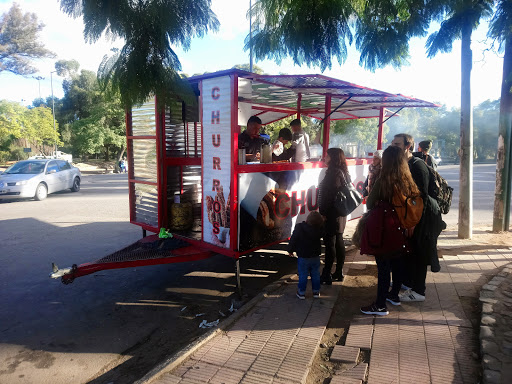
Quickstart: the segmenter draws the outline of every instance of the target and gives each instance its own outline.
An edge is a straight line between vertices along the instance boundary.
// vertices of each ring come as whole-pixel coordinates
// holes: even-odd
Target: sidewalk
[[[490,247],[475,241],[458,240],[455,232],[442,232],[438,245],[442,255],[440,273],[428,273],[426,299],[423,303],[404,303],[400,306],[387,306],[391,314],[381,317],[357,315],[352,318],[347,334],[330,350],[330,361],[335,364],[336,370],[328,379],[308,377],[313,360],[319,348],[342,285],[337,283],[329,287],[323,286],[321,299],[313,299],[309,290],[305,301],[295,297],[296,282],[289,282],[271,294],[267,295],[234,324],[197,348],[185,362],[179,365],[171,363],[152,377],[147,378],[142,382],[156,384],[241,383],[329,383],[336,384],[369,383],[481,383],[482,370],[479,335],[480,331],[479,297],[481,288],[500,272],[500,268],[512,262],[511,245]],[[512,382],[506,375],[512,372],[512,343],[501,342],[500,346],[484,353],[484,382],[495,383]],[[347,275],[364,272],[375,264],[372,258],[352,252],[347,255],[345,267]],[[512,274],[508,268],[486,286],[484,295],[489,304],[489,292],[499,291],[498,286],[512,287]],[[505,332],[511,330],[510,307],[497,308],[501,324],[505,323]],[[480,338],[485,342],[502,334],[498,327]],[[485,316],[496,319],[487,307]]]

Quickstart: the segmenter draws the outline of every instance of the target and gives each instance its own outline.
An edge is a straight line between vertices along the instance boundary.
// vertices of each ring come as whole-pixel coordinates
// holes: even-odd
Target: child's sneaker
[[[397,306],[401,305],[401,302],[399,297],[397,296],[399,295],[394,296],[390,294],[392,293],[388,293],[386,299],[389,302],[393,305]]]
[[[386,307],[379,308],[375,303],[368,306],[362,307],[360,309],[362,313],[370,315],[378,315],[382,316],[390,314],[389,313]]]
[[[320,292],[313,292],[313,298],[320,298]]]
[[[304,300],[306,298],[305,295],[306,294],[302,294],[298,291],[297,290],[296,295],[299,299]]]

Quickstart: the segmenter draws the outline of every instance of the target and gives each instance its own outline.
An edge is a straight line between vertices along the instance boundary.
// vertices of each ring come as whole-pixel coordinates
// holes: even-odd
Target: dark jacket
[[[246,150],[246,154],[249,154],[254,155],[258,152],[262,153],[261,152],[261,147],[263,143],[263,139],[259,138],[261,137],[251,138],[247,132],[245,131],[241,133],[240,133],[238,137],[238,148],[240,149],[245,148]]]
[[[319,257],[321,253],[321,238],[323,234],[321,229],[316,228],[304,222],[296,224],[296,225],[288,245],[288,252],[296,252],[299,258],[312,258]]]
[[[412,239],[414,252],[417,259],[426,265],[430,265],[433,272],[440,270],[437,249],[437,239],[441,232],[446,226],[441,217],[441,212],[436,201],[428,195],[429,177],[429,172],[425,162],[418,158],[413,156],[408,163],[413,178],[419,189],[423,199],[424,205],[424,209],[422,217],[415,229]]]
[[[343,233],[345,222],[345,218],[337,217],[336,212],[334,208],[334,204],[337,193],[344,184],[346,182],[351,183],[350,176],[347,174],[345,178],[342,170],[338,168],[333,168],[331,169],[327,169],[325,176],[319,186],[319,193],[318,197],[319,205],[319,213],[327,218],[324,224],[326,235],[334,235],[337,233]]]
[[[421,159],[426,162],[426,164],[434,168],[434,170],[437,170],[438,165],[434,158],[430,155],[428,154],[424,154],[424,153],[420,151],[418,152],[412,152],[413,156]]]

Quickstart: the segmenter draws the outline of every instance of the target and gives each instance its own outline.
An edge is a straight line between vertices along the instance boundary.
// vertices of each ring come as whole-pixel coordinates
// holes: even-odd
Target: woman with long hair
[[[382,170],[371,191],[366,203],[369,210],[375,207],[379,201],[383,201],[392,204],[394,194],[400,193],[407,197],[417,197],[421,196],[420,192],[412,177],[404,151],[398,147],[390,146],[383,152],[382,159]],[[378,269],[378,277],[377,298],[374,304],[361,308],[361,311],[366,314],[379,315],[386,315],[389,313],[387,309],[386,300],[394,305],[400,305],[400,300],[398,294],[401,284],[396,282],[401,281],[400,272],[401,265],[400,258],[403,255],[398,254],[393,258],[388,258],[381,256],[376,256],[376,261]],[[389,293],[390,277],[390,272],[393,272],[393,289]]]
[[[340,188],[347,183],[351,182],[343,150],[339,148],[328,148],[324,161],[327,166],[325,176],[319,186],[319,212],[324,217],[325,223],[325,234],[324,238],[325,252],[325,265],[321,277],[321,284],[332,285],[332,280],[343,281],[344,277],[343,272],[343,267],[345,259],[345,249],[343,239],[343,234],[346,223],[346,217],[337,217],[334,206],[336,195]],[[336,257],[336,271],[331,276],[331,269]]]

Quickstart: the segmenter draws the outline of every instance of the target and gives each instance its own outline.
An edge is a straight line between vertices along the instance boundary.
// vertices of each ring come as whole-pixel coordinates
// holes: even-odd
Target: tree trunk
[[[461,49],[461,115],[460,138],[460,148],[459,152],[460,160],[460,180],[458,237],[464,239],[472,239],[472,221],[473,171],[473,127],[471,97],[471,78],[472,62],[471,39],[472,27],[470,23],[466,23],[462,28]]]
[[[493,221],[493,232],[508,231],[510,222],[510,208],[512,172],[512,157],[511,153],[512,145],[512,95],[511,91],[512,83],[512,38],[506,40],[502,80],[500,107],[499,130],[496,166],[496,182]]]

